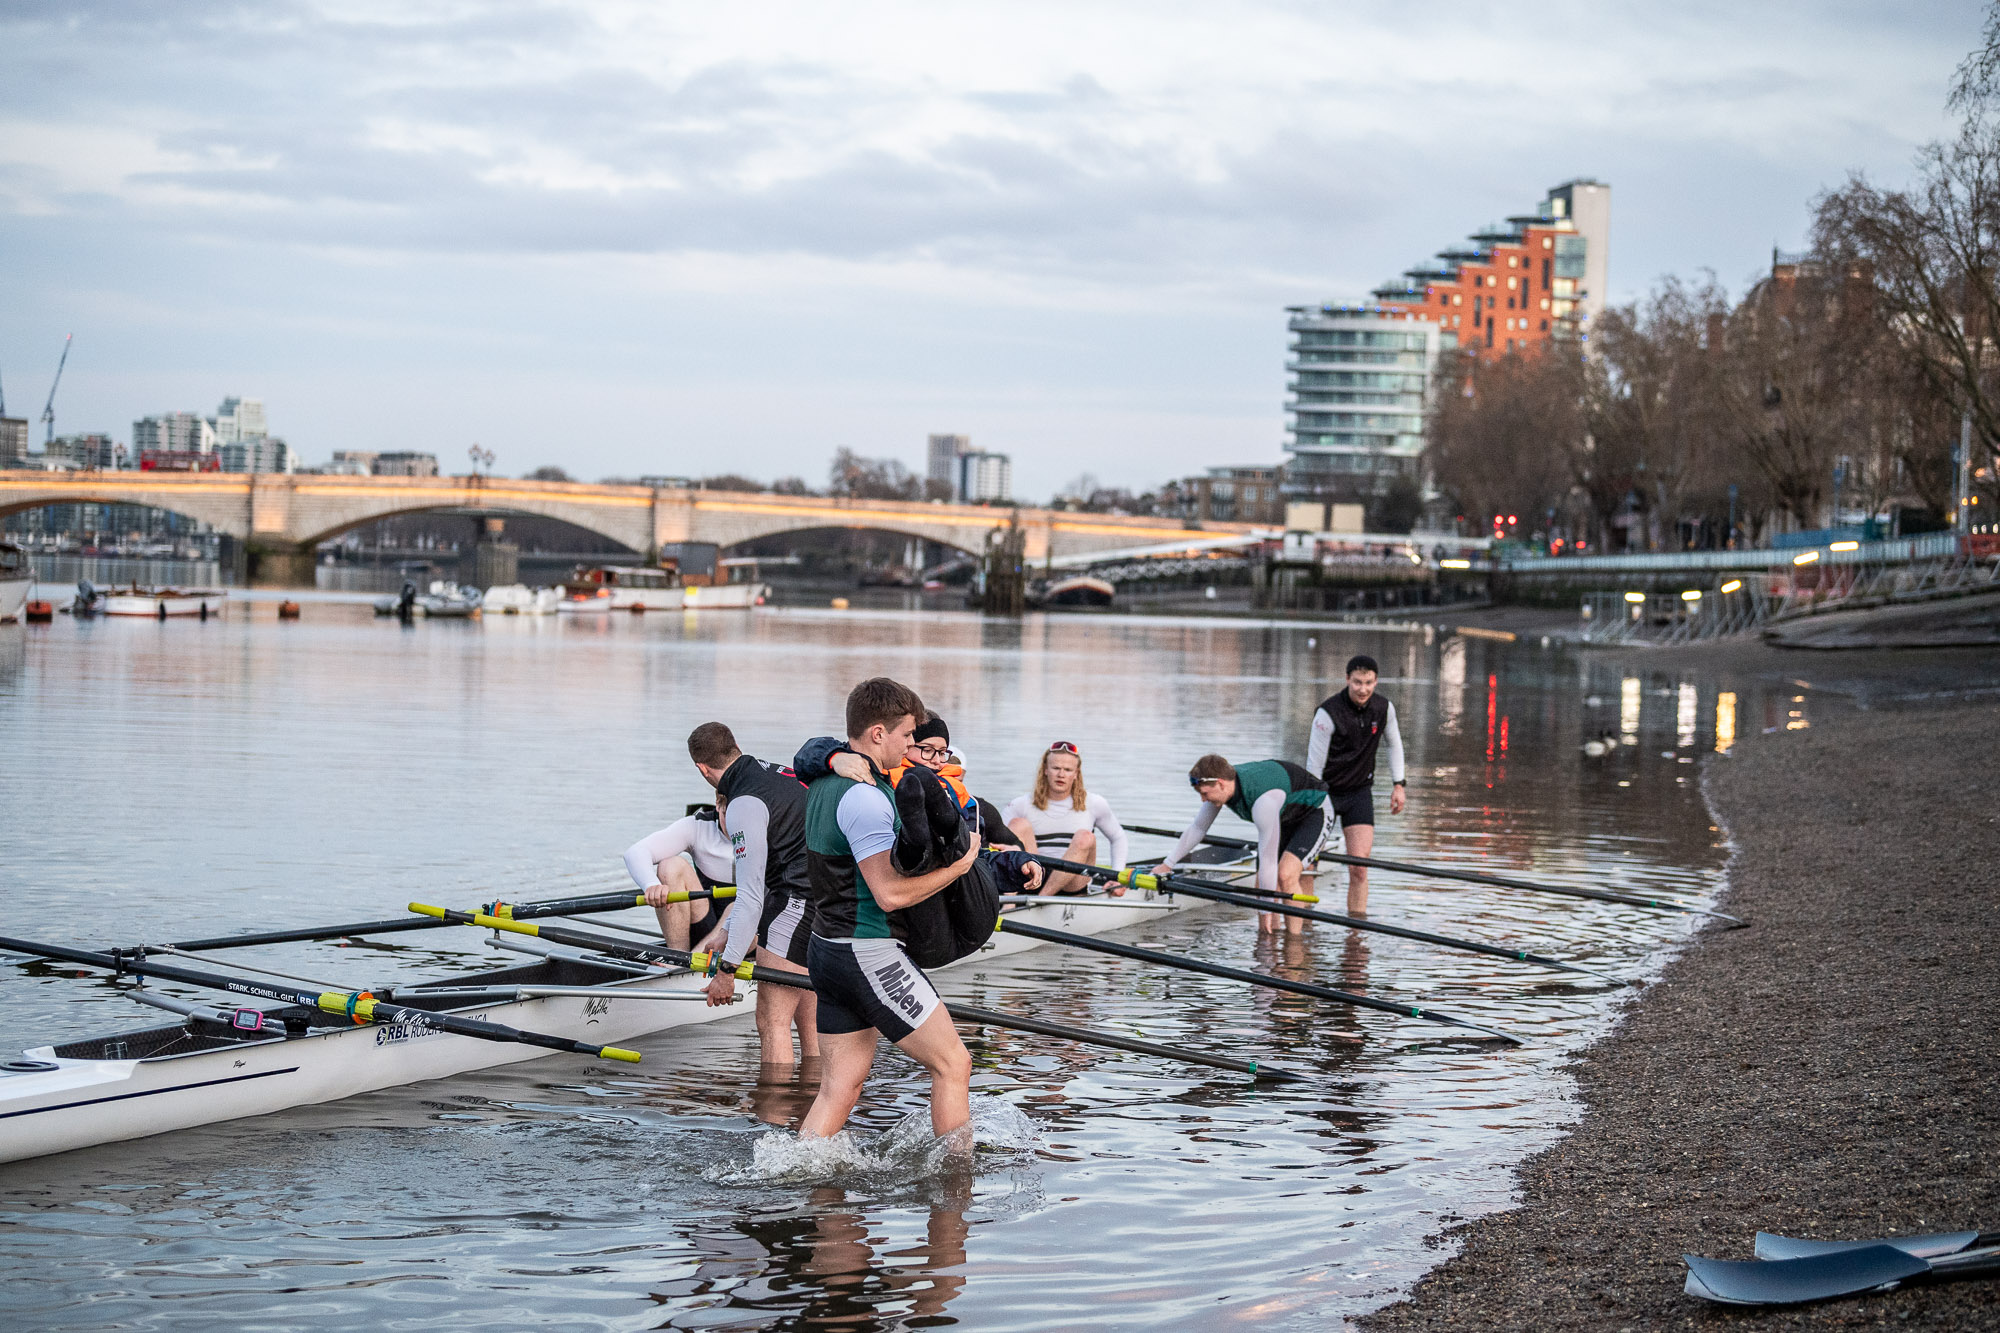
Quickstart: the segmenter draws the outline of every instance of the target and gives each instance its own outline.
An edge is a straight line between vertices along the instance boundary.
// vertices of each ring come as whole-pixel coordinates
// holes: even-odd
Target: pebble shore
[[[1425,1277],[1408,1298],[1356,1321],[1368,1333],[1423,1329],[1620,1330],[1718,1327],[2000,1329],[2000,1282],[1963,1282],[1752,1313],[1684,1296],[1682,1253],[1748,1260],[1755,1230],[1831,1239],[2000,1227],[2000,919],[2000,668],[1990,653],[1957,656],[1949,673],[1967,688],[1897,692],[1899,659],[1886,655],[1842,669],[1877,679],[1870,703],[1816,712],[1810,729],[1757,738],[1707,762],[1705,791],[1734,848],[1722,908],[1753,923],[1744,930],[1705,929],[1634,1004],[1617,1030],[1572,1064],[1584,1115],[1569,1135],[1520,1169],[1520,1206],[1455,1229],[1461,1252]],[[1728,666],[1754,669],[1799,658],[1747,645]]]

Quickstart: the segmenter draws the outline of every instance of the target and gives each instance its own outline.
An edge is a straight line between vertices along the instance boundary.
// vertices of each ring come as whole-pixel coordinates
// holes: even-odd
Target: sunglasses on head
[[[1080,757],[1080,750],[1075,743],[1067,741],[1056,741],[1051,743],[1048,749],[1048,753],[1064,753]]]
[[[1188,779],[1191,787],[1198,790],[1205,785],[1221,783],[1222,779],[1216,778],[1207,778],[1190,775]]]

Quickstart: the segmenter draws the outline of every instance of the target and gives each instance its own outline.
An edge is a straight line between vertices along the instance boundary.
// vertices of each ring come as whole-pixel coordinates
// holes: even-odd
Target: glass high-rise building
[[[1425,415],[1439,353],[1457,341],[1437,323],[1394,308],[1322,305],[1289,307],[1288,412],[1290,419],[1285,490],[1289,495],[1350,501],[1382,495],[1397,476],[1421,483]]]

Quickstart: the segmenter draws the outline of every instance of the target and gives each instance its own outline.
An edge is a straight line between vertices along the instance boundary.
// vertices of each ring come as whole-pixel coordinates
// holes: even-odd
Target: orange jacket
[[[976,809],[975,798],[971,795],[962,780],[964,772],[963,766],[948,763],[935,770],[951,791],[963,817],[973,819]],[[907,759],[885,775],[892,787],[897,786],[905,772],[912,766]]]

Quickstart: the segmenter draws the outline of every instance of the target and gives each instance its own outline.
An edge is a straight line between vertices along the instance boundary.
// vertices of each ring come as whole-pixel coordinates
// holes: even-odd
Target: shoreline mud
[[[2000,656],[1990,652],[1799,654],[1743,643],[1637,654],[1635,665],[1826,680],[1809,729],[1755,738],[1708,762],[1703,779],[1711,809],[1733,844],[1722,908],[1746,917],[1749,929],[1704,929],[1635,1002],[1616,1031],[1572,1062],[1582,1117],[1561,1142],[1521,1165],[1518,1207],[1453,1228],[1444,1238],[1462,1247],[1402,1300],[1355,1321],[1369,1333],[1425,1329],[1640,1329],[1732,1326],[1748,1314],[1684,1296],[1682,1253],[1748,1259],[1755,1230],[1829,1239],[2000,1227],[1999,1051],[1988,1029],[2000,1006]],[[1971,1281],[1755,1313],[1759,1327],[2000,1328],[2000,1285]]]

